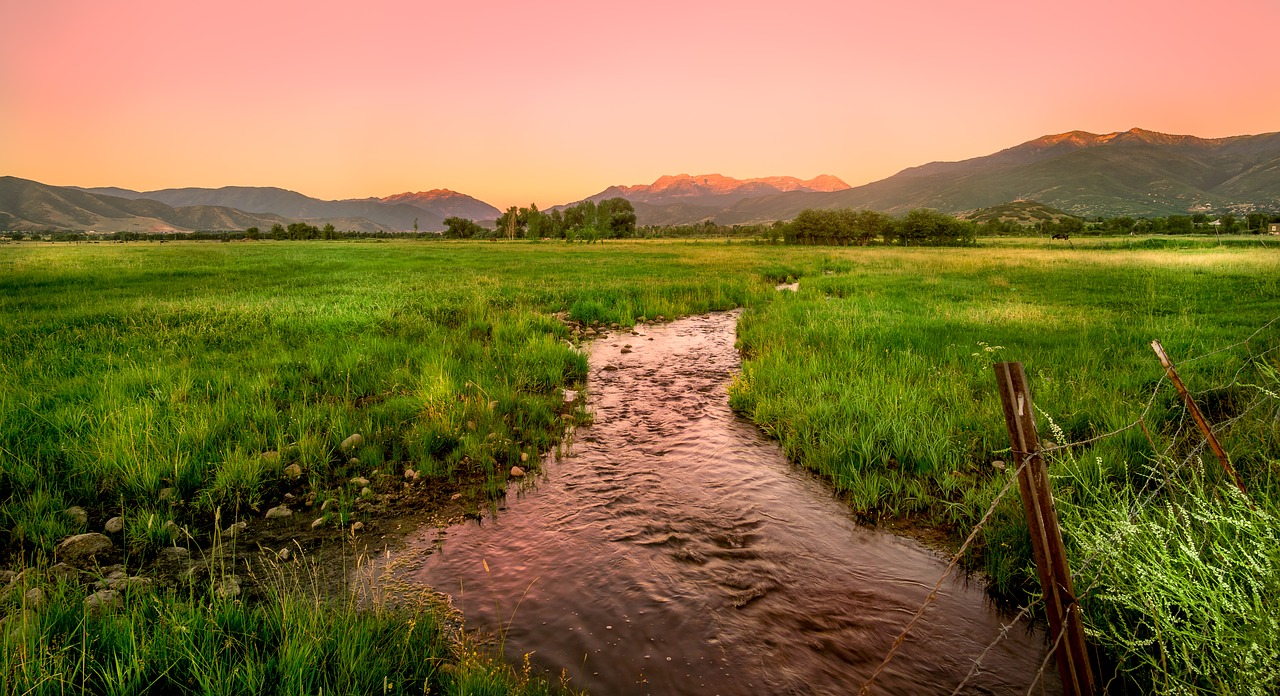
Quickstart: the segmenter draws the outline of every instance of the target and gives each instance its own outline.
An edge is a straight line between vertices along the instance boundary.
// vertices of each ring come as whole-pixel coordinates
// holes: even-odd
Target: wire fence
[[[1165,421],[1166,427],[1153,433],[1152,413],[1162,394],[1168,394],[1173,384],[1163,370],[1135,419],[1108,432],[1064,443],[1061,431],[1048,413],[1040,412],[1054,434],[1054,442],[1038,451],[1052,471],[1076,462],[1084,451],[1136,429],[1141,431],[1149,446],[1147,476],[1126,511],[1126,518],[1131,525],[1158,502],[1190,467],[1205,466],[1201,457],[1209,443],[1190,422],[1187,405],[1175,406],[1176,417]],[[1224,353],[1239,357],[1241,365],[1225,380],[1189,393],[1198,401],[1209,395],[1241,387],[1249,387],[1253,397],[1230,416],[1210,426],[1215,436],[1230,432],[1232,428],[1249,417],[1280,417],[1280,394],[1246,379],[1280,351],[1280,315],[1236,342],[1180,361],[1175,367],[1186,367]],[[1028,456],[1020,466],[1006,474],[1009,478],[953,556],[927,596],[892,643],[878,666],[861,686],[859,694],[872,694],[876,679],[885,671],[912,630],[923,620],[929,607],[936,601],[938,591],[991,520],[1032,458]],[[953,696],[960,694],[982,673],[983,659],[1020,624],[1031,620],[1042,597],[1034,595],[1018,609],[974,659],[967,673],[952,691]],[[1105,583],[1106,559],[1100,559],[1101,549],[1096,549],[1074,564],[1072,575],[1084,587],[1075,594],[1075,603],[1080,606]],[[1047,652],[1026,693],[1030,696],[1042,681],[1068,628],[1066,622],[1055,635],[1046,637],[1049,641]],[[1115,671],[1101,689],[1104,694],[1119,677],[1125,655],[1109,655],[1116,662]],[[1257,413],[1269,406],[1273,413]],[[1153,370],[1160,365],[1153,359]]]

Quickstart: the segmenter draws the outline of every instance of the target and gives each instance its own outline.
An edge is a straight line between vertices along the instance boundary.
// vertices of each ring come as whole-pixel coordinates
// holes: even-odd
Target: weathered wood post
[[[1248,500],[1247,490],[1241,478],[1230,462],[1229,457],[1221,446],[1181,379],[1159,340],[1153,340],[1151,345],[1170,379],[1176,388],[1199,429],[1205,437],[1224,469],[1231,477],[1236,485]]]
[[[1094,690],[1091,668],[1085,645],[1083,628],[1049,483],[1046,465],[1041,455],[1030,394],[1022,363],[996,363],[995,368],[1004,414],[1011,441],[1013,461],[1019,472],[1019,486],[1030,531],[1036,565],[1043,592],[1051,634],[1057,641],[1055,656],[1065,693],[1069,696],[1092,695]]]

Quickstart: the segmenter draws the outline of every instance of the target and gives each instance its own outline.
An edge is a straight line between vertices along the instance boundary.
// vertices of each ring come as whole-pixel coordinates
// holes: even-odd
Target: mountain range
[[[1053,215],[1064,213],[1082,217],[1167,215],[1201,211],[1280,210],[1280,133],[1209,139],[1135,129],[1102,135],[1076,131],[1038,138],[992,154],[956,162],[936,162],[909,168],[883,180],[855,187],[827,174],[807,180],[790,177],[736,179],[716,174],[662,176],[651,184],[612,186],[585,200],[624,197],[634,205],[640,225],[688,224],[711,220],[721,224],[748,224],[790,219],[806,208],[867,208],[893,213],[924,207],[961,215],[1017,201],[1034,201],[1049,207]],[[346,230],[372,231],[441,230],[446,216],[486,221],[498,218],[499,209],[467,195],[442,189],[372,198],[325,201],[275,187],[176,188],[142,192],[119,188],[56,187],[13,177],[0,177],[0,229],[45,229],[160,232],[164,231],[240,229],[301,221]]]
[[[1079,217],[1131,215],[1138,216],[1181,214],[1198,211],[1280,209],[1280,133],[1208,139],[1136,129],[1100,135],[1079,131],[1046,136],[986,156],[955,162],[935,162],[907,169],[885,179],[860,186],[826,190],[806,188],[735,197],[712,191],[692,196],[685,187],[611,187],[590,199],[619,195],[632,200],[640,224],[684,224],[709,220],[722,224],[748,224],[790,219],[806,208],[863,208],[898,213],[920,207],[960,214],[1013,201],[1036,201]]]

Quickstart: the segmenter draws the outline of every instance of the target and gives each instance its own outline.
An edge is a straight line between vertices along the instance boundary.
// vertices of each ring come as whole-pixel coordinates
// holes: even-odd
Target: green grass
[[[599,245],[393,242],[11,246],[0,260],[0,429],[0,545],[10,565],[37,561],[76,526],[61,510],[81,503],[97,530],[108,513],[124,512],[129,553],[141,560],[169,541],[165,520],[204,530],[213,511],[274,500],[285,466],[296,463],[321,495],[347,500],[348,477],[411,468],[438,480],[498,489],[519,453],[551,449],[563,435],[560,388],[581,386],[587,363],[553,313],[605,324],[747,306],[738,330],[745,368],[730,390],[731,405],[781,442],[789,458],[824,475],[868,521],[903,517],[965,533],[1006,480],[990,461],[1010,458],[990,363],[1023,361],[1045,420],[1041,433],[1073,442],[1127,425],[1139,415],[1162,373],[1147,343],[1158,337],[1176,361],[1233,344],[1280,314],[1280,251],[1245,240],[1220,246],[1212,239],[1087,239],[1071,247],[1034,240],[998,240],[978,249],[814,248],[708,242],[624,242]],[[1222,477],[1211,461],[1156,482],[1136,473],[1181,463],[1194,441],[1181,430],[1181,407],[1167,389],[1158,396],[1146,421],[1165,462],[1138,428],[1053,461],[1072,566],[1112,570],[1086,579],[1099,588],[1084,600],[1092,634],[1137,685],[1166,691],[1219,692],[1275,689],[1276,676],[1230,664],[1213,674],[1167,655],[1206,650],[1185,631],[1159,634],[1175,643],[1148,642],[1135,606],[1106,599],[1126,595],[1137,573],[1162,571],[1170,588],[1204,587],[1192,565],[1134,553],[1098,563],[1098,535],[1133,532],[1133,540],[1155,539],[1186,516],[1165,514],[1165,504],[1241,521],[1237,509],[1223,509]],[[1280,325],[1251,342],[1181,368],[1211,420],[1222,423],[1255,406],[1223,436],[1263,518],[1250,518],[1237,538],[1220,525],[1180,527],[1201,555],[1235,558],[1274,532],[1280,486],[1280,433],[1276,417],[1275,351],[1259,361],[1249,356],[1280,344]],[[1014,495],[1002,505],[971,560],[1005,593],[1031,592],[1030,550],[1019,504]],[[1268,616],[1218,607],[1224,645],[1275,649],[1242,626]],[[1233,575],[1271,607],[1280,601],[1274,566]],[[166,630],[159,615],[132,607],[123,622],[137,643]],[[352,465],[337,445],[354,431],[366,437]],[[1153,506],[1116,518],[1117,502],[1142,498]],[[223,609],[251,622],[269,605]],[[799,293],[775,293],[773,284],[799,277]],[[48,634],[70,646],[74,621]],[[390,670],[406,685],[418,674],[403,664]],[[315,635],[356,629],[314,623]],[[201,599],[184,610],[204,615],[215,610]],[[269,659],[244,669],[265,674]],[[48,676],[71,668],[48,663]]]
[[[45,591],[49,605],[35,612],[18,600],[0,639],[0,693],[37,695],[77,693],[118,694],[459,694],[547,694],[564,692],[562,686],[506,666],[494,652],[463,639],[442,622],[443,612],[426,604],[389,606],[379,601],[358,603],[355,594],[337,598],[320,597],[308,586],[309,566],[274,566],[266,583],[270,589],[266,598],[246,604],[212,593],[217,575],[186,590],[126,591],[118,609],[97,612],[84,609],[82,589],[67,583],[24,581],[14,594],[39,586]]]

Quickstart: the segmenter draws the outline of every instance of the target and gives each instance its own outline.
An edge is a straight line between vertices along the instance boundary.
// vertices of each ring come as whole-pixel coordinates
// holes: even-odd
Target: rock
[[[237,576],[232,575],[225,578],[217,584],[214,590],[215,596],[222,599],[232,599],[240,595],[241,591],[240,583]]]
[[[173,538],[180,538],[183,534],[183,530],[172,520],[167,520],[163,526],[162,529],[170,534]]]
[[[563,402],[566,404],[570,404],[576,401],[578,397],[578,391],[570,389],[564,389],[562,394]]]
[[[648,320],[646,316],[640,316],[635,320],[639,323],[644,323]]]
[[[286,505],[279,505],[268,510],[265,515],[265,519],[285,518],[291,516],[294,512]]]
[[[315,503],[316,496],[314,492],[310,492],[305,498],[304,503],[307,507],[312,507]]]
[[[86,609],[91,613],[96,614],[117,609],[123,607],[123,600],[119,592],[115,590],[108,589],[96,592],[87,597],[84,602]]]
[[[27,608],[38,611],[39,609],[43,608],[46,603],[46,598],[44,590],[38,587],[33,587],[24,594],[24,603]]]
[[[0,626],[7,628],[8,636],[12,639],[20,639],[24,630],[30,628],[34,629],[38,628],[38,617],[35,611],[31,610],[25,610],[20,612],[15,611],[0,621]]]
[[[354,486],[364,487],[369,485],[369,480],[365,478],[361,477],[355,477],[351,479],[350,478],[349,483]]]
[[[619,328],[619,324],[615,322],[611,322],[609,326],[611,327],[609,328],[615,329]]]
[[[278,463],[280,460],[280,455],[278,451],[271,450],[271,451],[262,452],[261,457],[264,462],[269,464]]]
[[[452,495],[451,495],[450,499],[451,501],[455,501],[461,499],[462,495],[461,493],[456,493]]]
[[[360,531],[364,529],[364,522],[356,521],[351,525],[350,529],[353,534]]]
[[[291,493],[286,493],[283,497],[286,502],[290,502],[296,499],[295,495]]]
[[[665,321],[665,319],[664,315],[657,315],[656,320],[656,321],[661,322]]]
[[[111,534],[122,533],[124,526],[124,522],[122,517],[116,516],[107,521],[104,526],[104,531]]]
[[[475,430],[476,428],[476,423],[473,421],[468,421],[466,424],[467,429],[470,430]]]
[[[65,510],[65,514],[72,518],[76,524],[82,526],[87,525],[88,521],[88,514],[82,507],[74,506]]]
[[[411,469],[406,469],[403,475],[405,479],[413,480],[417,478],[417,472]]]
[[[278,560],[285,561],[289,560],[292,554],[291,549],[286,547],[277,552],[276,556]]]
[[[296,480],[302,476],[302,470],[299,464],[295,463],[290,465],[283,470],[283,474],[290,479]]]
[[[170,500],[173,496],[173,488],[168,487],[160,489],[158,496],[159,501],[166,501]]]
[[[523,478],[526,474],[525,470],[518,466],[513,466],[510,471],[510,477],[515,478]]]
[[[327,516],[323,516],[314,520],[311,524],[311,529],[317,529],[324,525],[327,521]]]
[[[1054,440],[1050,439],[1045,439],[1041,441],[1041,450],[1054,448],[1058,446]]]
[[[229,538],[233,538],[245,529],[247,528],[247,522],[241,521],[235,523],[223,530],[223,536]]]
[[[520,455],[520,461],[523,462],[527,462],[529,458],[529,456],[527,452],[521,452]]]
[[[96,555],[104,555],[112,549],[113,544],[108,536],[98,533],[87,533],[69,537],[63,540],[56,549],[56,556],[62,561],[73,566],[82,566],[95,559]]]
[[[109,580],[106,583],[108,589],[120,592],[133,593],[150,591],[154,586],[154,581],[148,578],[142,577],[123,577]]]
[[[495,400],[492,400],[488,402],[488,409],[492,411],[496,409],[498,405],[499,402]]]
[[[991,466],[998,471],[1002,472],[1006,470],[1006,465],[1004,461],[999,460],[995,460],[991,462]]]
[[[355,433],[344,439],[340,445],[340,450],[347,453],[363,444],[364,440],[363,436],[359,433]]]
[[[353,457],[347,460],[348,465],[355,466],[360,464],[362,461],[357,458]]]
[[[79,582],[86,572],[81,570],[66,563],[60,562],[49,568],[49,576],[51,580],[55,581]]]
[[[15,578],[19,577],[20,574],[14,571],[6,569],[0,569],[0,584],[5,585],[7,590],[9,585]]]
[[[368,497],[372,492],[370,488],[364,487],[359,494],[363,497]]]
[[[621,355],[622,354],[628,354],[633,352],[631,348],[629,347],[625,347],[620,350]]]

